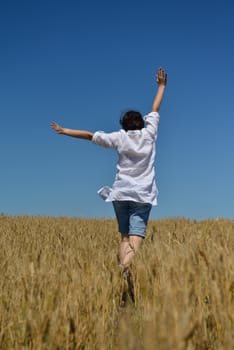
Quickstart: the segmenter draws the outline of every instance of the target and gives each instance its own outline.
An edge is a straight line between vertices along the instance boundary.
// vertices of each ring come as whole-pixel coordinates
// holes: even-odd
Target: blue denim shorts
[[[118,223],[119,228],[119,232],[122,234],[133,235],[137,235],[145,238],[146,229],[150,213],[152,206],[150,203],[142,203],[131,201],[112,201]]]

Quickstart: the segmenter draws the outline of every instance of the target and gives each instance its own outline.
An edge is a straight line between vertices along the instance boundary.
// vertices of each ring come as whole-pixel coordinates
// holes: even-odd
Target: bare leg
[[[124,234],[122,234],[121,237],[121,239],[119,251],[119,257],[121,265],[123,265],[123,263],[126,253],[129,248],[129,236]]]
[[[143,238],[139,236],[135,235],[131,236],[122,234],[120,245],[119,258],[120,256],[120,262],[123,268],[123,272],[128,285],[128,293],[133,303],[135,302],[134,289],[133,281],[131,272],[130,271],[128,266],[138,250],[143,240]],[[122,306],[126,305],[127,297],[126,291],[124,291],[122,297]]]
[[[130,263],[134,256],[137,251],[138,251],[141,244],[143,240],[143,238],[139,236],[135,235],[131,235],[131,236],[122,234],[120,245],[120,254],[119,252],[120,258],[120,263],[125,266],[126,266]]]

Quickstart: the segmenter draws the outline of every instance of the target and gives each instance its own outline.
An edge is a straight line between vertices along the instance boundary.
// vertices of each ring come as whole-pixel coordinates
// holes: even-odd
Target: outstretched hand
[[[55,122],[52,122],[51,124],[51,128],[55,130],[58,134],[62,134],[64,130],[62,130],[64,129]]]
[[[156,80],[159,85],[163,85],[166,86],[167,82],[167,75],[165,71],[160,67],[159,69],[158,67],[157,77],[156,75]]]

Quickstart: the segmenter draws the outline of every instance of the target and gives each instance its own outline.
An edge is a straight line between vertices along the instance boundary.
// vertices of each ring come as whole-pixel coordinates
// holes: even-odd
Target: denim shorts
[[[150,203],[142,203],[131,201],[125,200],[127,201],[112,201],[118,223],[119,228],[119,232],[122,234],[133,235],[137,235],[145,238],[146,229],[150,213],[152,206]]]

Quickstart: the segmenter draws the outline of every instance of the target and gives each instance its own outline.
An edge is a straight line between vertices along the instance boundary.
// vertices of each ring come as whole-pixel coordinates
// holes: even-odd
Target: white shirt
[[[157,205],[157,198],[158,192],[155,180],[155,171],[154,166],[156,151],[155,140],[156,142],[159,121],[160,117],[157,112],[152,112],[144,117],[146,127],[140,130],[132,130],[126,131],[122,129],[116,132],[106,133],[99,131],[94,133],[92,140],[93,143],[104,147],[116,149],[118,153],[119,157],[117,165],[117,173],[112,188],[106,186],[101,188],[98,192],[103,199],[108,202],[116,200],[122,201],[129,200],[138,202],[149,203],[153,205]]]

